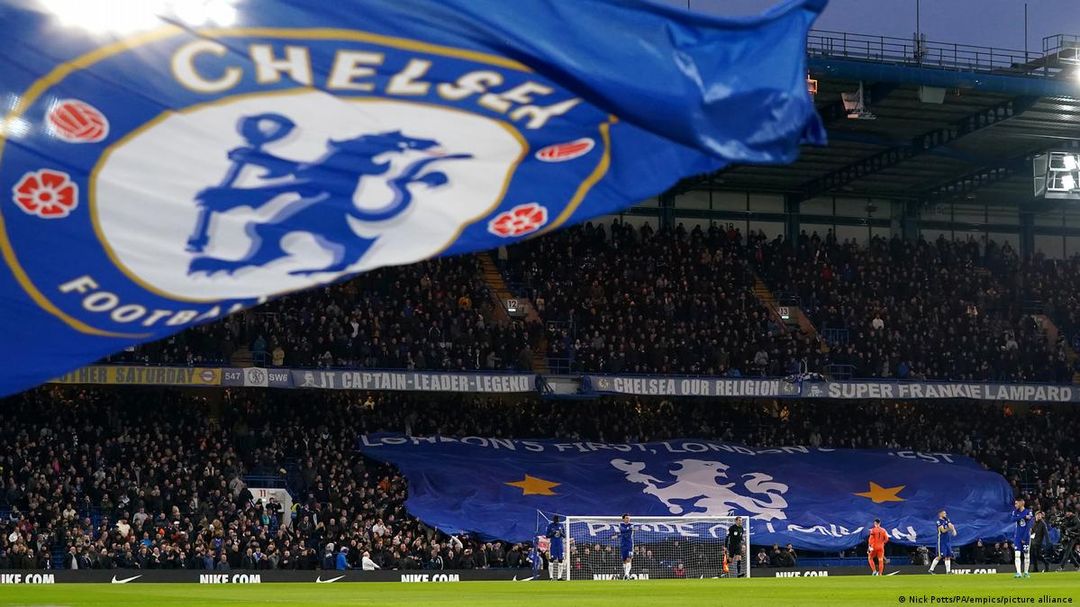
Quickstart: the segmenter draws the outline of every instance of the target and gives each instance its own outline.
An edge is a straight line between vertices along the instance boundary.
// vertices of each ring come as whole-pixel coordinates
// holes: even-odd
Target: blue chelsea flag
[[[1001,475],[983,470],[974,460],[964,456],[897,451],[789,447],[765,449],[694,439],[649,443],[616,444],[474,437],[408,437],[392,433],[360,436],[359,449],[364,455],[396,465],[408,479],[409,491],[406,506],[412,515],[448,533],[473,532],[488,538],[522,542],[536,535],[536,511],[580,516],[617,516],[625,512],[640,516],[733,515],[749,517],[752,544],[763,545],[792,543],[795,547],[823,551],[848,549],[865,541],[873,518],[880,518],[893,541],[902,544],[937,545],[936,521],[939,510],[946,509],[957,528],[956,545],[1001,539],[1011,532],[1012,488]]]
[[[182,10],[136,19],[138,11],[169,3],[130,3],[106,20],[111,3],[95,0],[68,3],[71,14],[47,12],[65,4],[18,0],[0,6],[7,44],[0,71],[0,244],[5,268],[0,286],[0,332],[4,336],[0,394],[23,389],[134,343],[150,341],[292,292],[382,266],[495,247],[621,209],[664,190],[682,177],[712,171],[734,162],[783,163],[795,160],[800,142],[824,143],[824,133],[805,85],[805,34],[826,0],[790,0],[758,18],[722,19],[637,0],[353,0],[314,3],[295,0],[230,0],[236,13]],[[142,23],[121,35],[108,25]]]

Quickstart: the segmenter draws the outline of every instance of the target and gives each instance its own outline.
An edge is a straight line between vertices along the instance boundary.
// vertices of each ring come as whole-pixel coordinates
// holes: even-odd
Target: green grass
[[[1005,575],[854,577],[729,580],[538,582],[475,582],[412,584],[388,583],[235,585],[153,584],[105,585],[76,584],[48,586],[0,585],[0,606],[109,606],[148,605],[155,607],[199,605],[298,605],[460,606],[517,605],[524,607],[630,606],[641,605],[692,607],[787,605],[837,607],[879,605],[919,605],[910,596],[1030,597],[1036,606],[1043,595],[1072,600],[1071,605],[1080,605],[1080,574],[1051,572],[1020,581]]]

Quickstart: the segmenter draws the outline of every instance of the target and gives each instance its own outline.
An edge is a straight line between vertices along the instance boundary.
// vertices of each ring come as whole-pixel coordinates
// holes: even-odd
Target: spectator
[[[927,546],[917,546],[911,553],[911,561],[912,565],[925,566],[929,565],[930,561]]]
[[[779,546],[774,544],[769,555],[770,566],[775,568],[778,567],[783,567],[785,558],[783,553],[780,549]]]
[[[977,541],[973,551],[973,562],[977,564],[984,564],[990,562],[988,559],[988,552],[981,538],[977,540]]]
[[[75,546],[71,546],[68,550],[68,552],[65,556],[64,564],[64,568],[74,570],[83,569],[80,556]]]
[[[427,562],[425,568],[432,570],[442,570],[444,567],[444,561],[437,548],[432,548],[429,560]]]
[[[788,543],[783,553],[784,567],[796,567],[798,558],[795,550],[792,544]]]
[[[362,570],[367,571],[371,571],[376,570],[382,568],[377,564],[371,560],[369,551],[363,552],[361,566],[362,564]]]

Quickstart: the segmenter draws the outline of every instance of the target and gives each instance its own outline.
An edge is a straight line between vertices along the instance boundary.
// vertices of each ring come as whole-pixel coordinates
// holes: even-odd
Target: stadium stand
[[[129,362],[159,364],[226,364],[234,361],[263,366],[405,368],[422,370],[529,369],[532,363],[527,328],[518,324],[507,325],[493,322],[494,304],[475,256],[438,259],[409,266],[380,269],[365,275],[362,279],[282,298],[254,311],[201,327],[107,358],[111,362]]]
[[[502,320],[482,274],[478,255],[381,270],[363,278],[301,296],[288,296],[254,312],[195,329],[108,359],[112,362],[175,364],[227,363],[240,353],[259,366],[379,368],[430,370],[532,369],[532,351],[544,349],[554,371],[570,372],[651,373],[775,377],[810,371],[842,377],[1057,382],[1071,381],[1070,343],[1080,337],[1076,314],[1077,262],[1034,258],[1022,263],[1009,243],[875,238],[865,245],[805,231],[793,242],[727,227],[657,230],[617,222],[568,229],[509,248],[502,267],[504,274],[530,298],[545,323]],[[794,301],[829,339],[826,348],[817,337],[785,322],[753,292],[757,275],[774,291]],[[1051,340],[1035,318],[1044,309],[1061,327],[1061,339]]]
[[[1050,317],[1061,332],[1062,347],[1076,351],[1080,345],[1080,313],[1077,306],[1080,301],[1080,256],[1074,256],[1067,259],[1049,259],[1042,255],[1036,255],[1022,265],[1020,274],[1023,278],[1026,298],[1041,301],[1045,314]]]
[[[762,244],[765,273],[773,285],[792,285],[804,311],[823,328],[839,329],[848,335],[829,356],[831,364],[851,366],[854,377],[885,377],[930,379],[1068,382],[1071,376],[1065,351],[1050,341],[1024,306],[1018,259],[1011,247],[990,241],[983,248],[975,241],[950,241],[940,238],[934,242],[873,238],[867,247],[849,241],[841,243],[830,233],[822,235],[802,233],[794,246],[780,239]]]
[[[643,372],[742,376],[749,375],[783,375],[801,372],[804,363],[814,369],[820,368],[818,345],[797,331],[791,331],[753,295],[754,274],[748,258],[745,237],[737,230],[718,227],[656,231],[615,222],[609,227],[589,224],[528,242],[509,250],[508,273],[528,288],[532,300],[542,303],[541,315],[551,323],[547,338],[550,357],[566,359],[572,371]]]
[[[354,448],[360,432],[393,431],[417,435],[544,436],[568,440],[645,441],[695,435],[754,446],[801,445],[846,448],[898,448],[967,454],[1006,477],[1019,495],[1029,495],[1031,507],[1053,514],[1080,509],[1080,457],[1074,437],[1080,434],[1080,413],[1068,405],[1021,406],[970,402],[949,405],[894,402],[810,402],[677,400],[604,398],[569,407],[536,397],[507,399],[468,396],[287,392],[235,389],[216,399],[193,397],[190,391],[143,388],[48,387],[4,400],[0,417],[0,568],[287,569],[336,568],[336,555],[344,547],[349,568],[359,568],[365,551],[379,567],[398,569],[459,569],[524,566],[528,546],[448,536],[422,524],[405,513],[406,481],[394,468],[361,457]],[[255,475],[282,478],[296,499],[293,512],[254,500],[244,481]],[[990,562],[996,548],[979,544],[962,553],[966,562]],[[786,563],[785,551],[762,546],[771,565]]]

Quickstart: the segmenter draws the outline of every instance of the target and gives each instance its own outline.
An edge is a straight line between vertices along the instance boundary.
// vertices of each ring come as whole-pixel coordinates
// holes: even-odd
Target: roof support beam
[[[818,78],[830,78],[869,82],[894,82],[902,84],[941,87],[948,89],[964,89],[1015,96],[1056,97],[1077,98],[1076,83],[1068,78],[1033,77],[1025,73],[1008,74],[928,68],[853,59],[812,56],[808,58],[808,70]]]
[[[1030,171],[1032,154],[1025,154],[1003,162],[981,168],[931,188],[921,193],[919,199],[925,204],[932,204],[939,203],[970,194],[980,189],[1006,180],[1021,172]]]
[[[803,200],[838,190],[858,180],[893,167],[916,156],[937,151],[967,135],[1010,119],[1024,112],[1034,104],[1037,97],[1022,97],[1008,100],[966,116],[946,126],[918,135],[905,145],[892,147],[834,170],[801,186]]]

